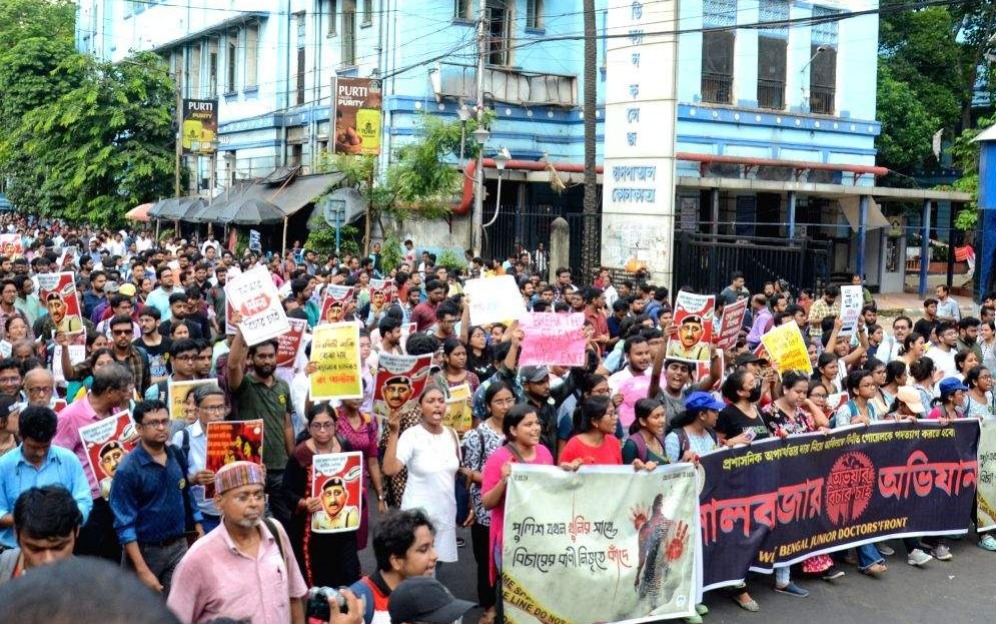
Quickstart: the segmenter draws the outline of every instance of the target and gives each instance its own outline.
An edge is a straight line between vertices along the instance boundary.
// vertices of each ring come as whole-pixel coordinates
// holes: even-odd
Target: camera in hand
[[[346,599],[342,593],[337,589],[326,587],[313,587],[308,590],[306,606],[306,617],[309,621],[313,618],[327,623],[331,618],[330,599],[337,604],[341,613],[347,613],[347,604]]]

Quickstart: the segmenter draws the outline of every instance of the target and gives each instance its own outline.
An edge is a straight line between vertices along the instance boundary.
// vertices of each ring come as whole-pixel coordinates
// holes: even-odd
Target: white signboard
[[[240,326],[246,345],[252,346],[281,335],[289,331],[290,327],[275,285],[267,268],[261,265],[229,279],[225,287],[228,305],[243,316]]]
[[[526,313],[525,304],[513,277],[508,275],[493,277],[467,280],[464,291],[470,302],[470,320],[472,325],[479,325],[502,322],[507,322],[521,318]]]

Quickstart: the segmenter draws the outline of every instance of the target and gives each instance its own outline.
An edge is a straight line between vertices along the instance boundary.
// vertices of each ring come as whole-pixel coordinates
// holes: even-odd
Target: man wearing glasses
[[[113,346],[113,356],[116,362],[127,368],[132,376],[134,389],[142,395],[149,388],[151,379],[149,358],[145,352],[133,346],[133,322],[130,316],[122,315],[116,315],[110,322],[110,327]],[[56,336],[56,343],[63,347],[62,352],[62,366],[67,381],[81,380],[93,374],[92,364],[88,359],[74,366],[70,359],[68,347],[68,335],[59,332]]]
[[[218,386],[212,385],[198,386],[193,392],[197,408],[197,420],[174,435],[172,440],[173,446],[180,448],[187,460],[187,476],[196,505],[202,516],[202,526],[205,533],[209,532],[220,524],[220,511],[212,498],[205,498],[205,486],[213,482],[216,473],[206,470],[207,427],[209,423],[224,420],[229,411],[225,393]]]
[[[113,518],[107,502],[103,497],[96,477],[89,467],[86,447],[83,445],[78,428],[107,418],[127,407],[132,394],[132,378],[130,372],[121,365],[109,364],[94,373],[92,386],[88,394],[70,404],[60,412],[57,429],[52,442],[56,445],[72,451],[83,466],[89,483],[93,509],[81,532],[77,545],[76,554],[96,556],[119,562],[121,557],[120,546],[113,530]]]
[[[196,535],[202,536],[201,514],[188,482],[186,462],[179,451],[168,444],[170,420],[165,404],[160,401],[144,401],[134,406],[133,415],[141,442],[120,464],[111,487],[110,506],[114,516],[114,526],[125,553],[123,565],[135,571],[141,581],[155,591],[168,594],[173,572],[187,550],[185,535],[188,505],[191,509]]]

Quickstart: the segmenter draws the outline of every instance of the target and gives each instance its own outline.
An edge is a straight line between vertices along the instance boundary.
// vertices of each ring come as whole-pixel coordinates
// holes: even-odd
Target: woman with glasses
[[[506,414],[515,403],[515,397],[508,385],[502,381],[493,381],[484,392],[484,401],[488,411],[488,418],[484,420],[474,429],[465,434],[462,443],[462,454],[461,465],[466,470],[472,508],[472,512],[464,524],[471,527],[472,546],[477,569],[477,582],[478,602],[484,610],[480,623],[489,624],[496,619],[496,597],[494,584],[490,579],[488,551],[491,527],[491,515],[483,506],[481,486],[487,461],[504,442],[503,423]]]
[[[984,366],[976,366],[969,369],[965,377],[965,384],[969,389],[965,396],[964,410],[966,418],[976,418],[983,420],[996,418],[996,403],[992,392],[994,384],[991,370]]]
[[[369,485],[372,485],[377,497],[376,505],[380,514],[386,513],[387,508],[378,458],[379,427],[376,419],[368,412],[362,410],[363,399],[343,399],[340,403],[337,420],[339,437],[343,440],[354,450],[362,452],[366,473],[363,485],[363,496],[365,501]],[[367,544],[369,532],[369,516],[368,505],[362,504],[360,524],[357,534],[358,549],[363,550]]]
[[[321,586],[330,587],[348,586],[360,579],[360,567],[357,544],[357,532],[319,533],[312,532],[311,525],[312,514],[323,510],[321,496],[312,496],[314,475],[312,469],[314,456],[352,451],[352,447],[338,435],[338,416],[326,402],[312,405],[307,414],[307,437],[297,445],[287,463],[283,478],[283,492],[287,506],[293,511],[288,532],[301,571],[309,587]]]

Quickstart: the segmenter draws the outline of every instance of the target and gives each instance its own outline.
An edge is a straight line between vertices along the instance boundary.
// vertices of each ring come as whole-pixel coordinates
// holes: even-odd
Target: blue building
[[[662,31],[678,28],[676,137],[677,165],[675,228],[732,235],[827,239],[833,246],[829,271],[859,271],[882,290],[901,290],[907,261],[903,228],[868,229],[890,223],[877,206],[888,201],[967,201],[967,197],[901,193],[875,187],[875,138],[881,130],[875,112],[878,17],[873,13],[849,14],[872,6],[853,0],[816,3],[782,0],[682,0],[677,23],[659,24]],[[240,180],[265,178],[300,190],[273,199],[290,215],[306,207],[336,178],[325,175],[333,76],[381,78],[384,115],[381,166],[386,167],[396,146],[415,139],[423,113],[458,119],[461,107],[475,107],[479,0],[237,0],[221,3],[79,0],[77,47],[105,59],[120,60],[135,50],[155,50],[168,59],[186,97],[219,99],[219,159],[187,158],[198,188],[219,194]],[[494,215],[501,176],[501,211],[488,233],[490,255],[503,255],[517,238],[529,246],[545,239],[552,217],[581,212],[583,17],[579,0],[484,0],[487,38],[485,102],[496,114],[485,154],[507,149],[513,160],[504,172],[486,161],[485,222]],[[465,245],[470,235],[466,196],[454,199],[458,213],[446,228],[410,219],[406,232],[422,245]],[[599,44],[598,145],[602,145],[606,31],[610,0],[596,1]]]

